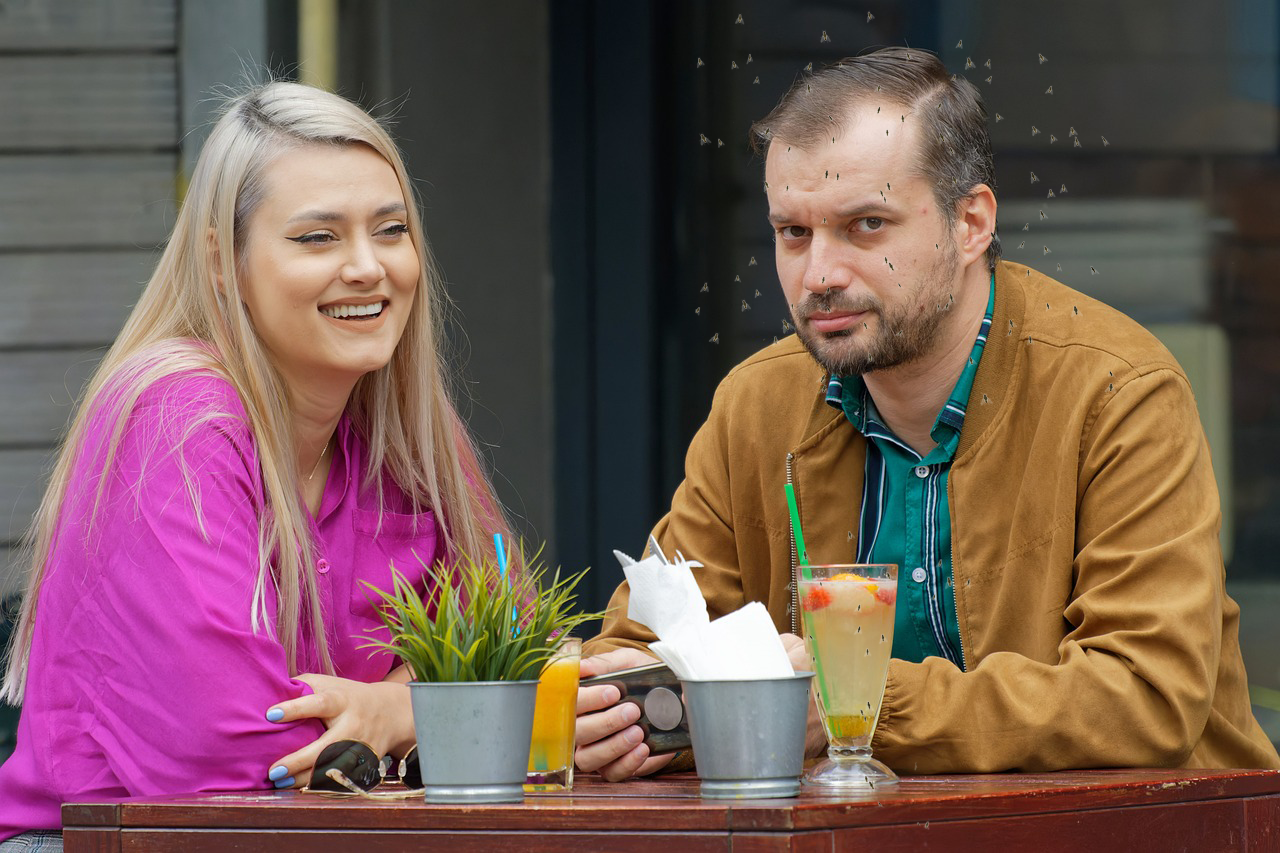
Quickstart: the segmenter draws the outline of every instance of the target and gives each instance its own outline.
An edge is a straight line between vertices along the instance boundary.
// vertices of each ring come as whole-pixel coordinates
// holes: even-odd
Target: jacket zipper
[[[958,591],[959,586],[958,579],[956,575],[956,566],[954,540],[954,526],[953,526],[950,549],[951,557],[951,564],[953,584],[953,608],[955,612],[957,623],[957,635],[959,639],[959,648],[961,660],[961,670],[967,673],[968,669],[963,639],[960,633],[960,619],[958,603],[959,594]]]
[[[791,629],[793,635],[799,636],[798,623],[798,561],[794,528],[788,523],[790,534],[790,605],[789,605]],[[786,458],[786,481],[787,485],[793,485],[793,474],[792,469],[794,454],[789,452]]]

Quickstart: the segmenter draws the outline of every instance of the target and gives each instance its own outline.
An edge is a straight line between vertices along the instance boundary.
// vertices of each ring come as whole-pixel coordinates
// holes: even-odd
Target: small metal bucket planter
[[[411,699],[424,788],[424,800],[428,803],[488,803],[521,802],[528,762],[538,681],[505,682],[410,683]]]

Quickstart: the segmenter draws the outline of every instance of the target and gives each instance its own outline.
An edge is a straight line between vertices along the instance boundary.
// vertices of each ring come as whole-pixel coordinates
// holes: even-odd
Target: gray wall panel
[[[0,600],[19,591],[25,579],[25,572],[16,564],[17,556],[17,549],[9,546],[0,546]]]
[[[15,544],[27,529],[43,495],[47,474],[47,467],[52,464],[53,451],[49,449],[28,450],[0,450],[0,470],[5,473],[0,479],[0,543]]]
[[[0,347],[36,347],[56,342],[62,345],[97,346],[110,343],[118,333],[156,263],[159,255],[155,251],[77,252],[0,253],[0,298],[7,309],[0,314]]]
[[[0,49],[28,51],[58,49],[173,49],[176,41],[177,9],[175,0],[97,0],[93,3],[82,0],[7,0],[0,4]]]
[[[32,445],[41,444],[50,445],[57,441],[72,412],[72,405],[103,355],[104,350],[33,352],[6,353],[0,360],[0,388],[24,388],[23,395],[11,397],[8,404],[0,407],[0,443]]]
[[[39,150],[76,148],[171,147],[177,144],[178,128],[175,63],[173,55],[144,55],[32,56],[0,56],[0,117],[0,152],[13,149]]]
[[[177,161],[175,154],[121,154],[84,156],[31,155],[0,157],[0,250],[11,248],[124,247],[150,248],[164,240],[172,219]]]

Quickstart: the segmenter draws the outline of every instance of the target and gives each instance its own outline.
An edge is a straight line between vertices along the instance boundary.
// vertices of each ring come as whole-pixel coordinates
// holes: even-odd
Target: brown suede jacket
[[[1209,453],[1187,378],[1167,350],[1139,325],[1116,311],[1023,266],[1002,262],[997,271],[993,326],[979,367],[948,486],[953,542],[952,566],[964,667],[931,657],[919,664],[893,660],[873,746],[877,757],[904,773],[1028,771],[1113,766],[1280,768],[1280,758],[1252,715],[1238,637],[1239,607],[1226,595],[1219,539],[1220,509]],[[854,562],[864,471],[864,440],[840,411],[825,404],[825,375],[793,336],[767,348],[736,367],[718,387],[710,415],[688,450],[685,479],[655,531],[665,553],[677,551],[706,565],[696,573],[713,619],[754,600],[765,603],[779,630],[799,633],[794,596],[795,559],[783,484],[794,483],[810,558],[815,563]],[[653,636],[626,617],[628,590],[624,582],[615,593],[602,634],[587,645],[590,654],[625,646],[642,648]]]

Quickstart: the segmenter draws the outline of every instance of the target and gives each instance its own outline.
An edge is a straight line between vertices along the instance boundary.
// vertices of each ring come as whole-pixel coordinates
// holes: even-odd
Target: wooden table
[[[571,796],[530,795],[522,805],[428,806],[417,800],[371,800],[286,791],[242,794],[205,794],[64,805],[66,851],[203,851],[254,850],[361,853],[442,850],[458,853],[501,850],[565,851],[778,851],[901,850],[1092,851],[1123,850],[1280,851],[1280,771],[1107,770],[1057,773],[905,778],[898,787],[839,798],[824,798],[806,789],[799,798],[732,802],[699,799],[697,778],[687,774],[611,785],[591,776],[580,779]]]

